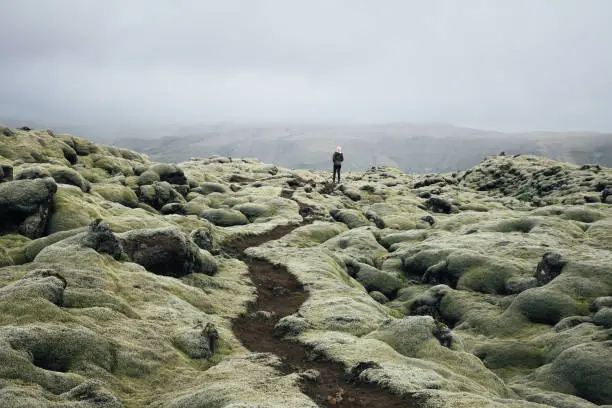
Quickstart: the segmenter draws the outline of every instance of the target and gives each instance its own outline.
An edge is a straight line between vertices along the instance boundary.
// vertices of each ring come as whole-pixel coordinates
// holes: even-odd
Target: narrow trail
[[[289,273],[284,266],[271,264],[265,260],[250,258],[243,253],[246,248],[263,244],[268,241],[279,239],[300,225],[279,227],[264,236],[248,238],[234,242],[227,248],[227,252],[248,263],[250,277],[257,289],[257,300],[249,309],[248,313],[233,321],[233,331],[245,347],[253,352],[268,352],[276,354],[283,361],[282,370],[283,374],[316,370],[320,374],[316,380],[303,379],[300,389],[320,407],[340,407],[345,408],[362,407],[409,408],[417,406],[416,401],[409,397],[401,397],[393,394],[372,384],[349,380],[341,364],[325,360],[310,359],[307,348],[297,343],[279,339],[273,335],[275,324],[283,317],[296,313],[300,307],[308,298],[308,294],[294,276]],[[259,311],[269,312],[267,317],[252,313]]]

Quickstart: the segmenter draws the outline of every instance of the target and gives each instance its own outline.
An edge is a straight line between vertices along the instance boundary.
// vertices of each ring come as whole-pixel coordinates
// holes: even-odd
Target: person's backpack
[[[341,164],[343,160],[343,154],[338,152],[335,152],[333,155],[333,164],[337,166],[341,165]]]

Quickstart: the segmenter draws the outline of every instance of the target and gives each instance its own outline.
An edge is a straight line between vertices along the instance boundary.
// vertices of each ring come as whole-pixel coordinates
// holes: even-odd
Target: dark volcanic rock
[[[122,254],[122,249],[119,241],[112,232],[107,222],[98,219],[91,223],[81,242],[82,246],[88,247],[93,249],[100,253],[105,253],[111,255],[114,259],[119,259]]]
[[[453,207],[449,201],[440,197],[431,197],[425,202],[425,206],[430,210],[436,213],[442,213],[449,214],[453,212]]]
[[[435,219],[431,216],[425,216],[421,218],[422,221],[427,223],[431,226],[433,226],[435,223]]]
[[[544,285],[552,280],[560,274],[563,268],[567,262],[559,253],[548,252],[543,255],[542,260],[538,264],[536,269],[535,276],[538,281],[538,285]]]
[[[174,189],[173,189],[169,183],[164,181],[165,182],[155,182],[151,185],[141,185],[136,192],[139,200],[159,210],[167,204],[176,202],[180,203],[185,201],[182,195]]]
[[[443,347],[451,348],[452,344],[452,332],[447,325],[441,322],[436,322],[435,328],[433,331],[434,336],[435,336]]]
[[[0,133],[5,136],[8,137],[13,136],[14,134],[14,133],[10,128],[2,126],[0,126]]]
[[[165,215],[168,214],[173,214],[186,215],[187,211],[182,203],[170,203],[168,204],[167,204],[162,207],[160,212]]]
[[[362,372],[368,369],[380,369],[382,368],[379,364],[374,361],[363,361],[365,362],[360,362],[355,365],[350,369],[350,373],[347,379],[349,381],[357,381]]]
[[[612,200],[609,198],[612,197],[612,185],[607,185],[601,192],[601,201],[604,203],[612,204]]]
[[[199,248],[185,234],[174,228],[160,228],[156,229],[134,230],[119,235],[121,244],[127,256],[134,262],[143,266],[148,270],[156,274],[180,277],[192,273],[214,273],[216,266],[213,271],[201,257]]]
[[[0,184],[0,233],[11,233],[16,232],[33,239],[40,237],[44,234],[49,216],[54,195],[57,190],[57,186],[54,180],[50,178],[45,179],[12,181],[12,182]]]
[[[414,184],[413,188],[417,189],[418,188],[429,186],[435,184],[441,183],[442,184],[446,184],[446,182],[444,178],[440,177],[430,177],[432,178],[427,178]]]
[[[182,184],[183,185],[177,184],[171,184],[172,188],[184,197],[185,197],[190,193],[191,189],[189,186],[190,185]]]
[[[211,251],[213,250],[215,242],[214,243],[214,238],[212,234],[208,229],[204,228],[199,228],[191,232],[191,238],[197,246],[204,250]]]
[[[76,151],[71,147],[64,143],[60,143],[60,146],[62,150],[65,159],[68,160],[71,165],[77,164],[78,160],[78,156]]]
[[[0,182],[11,181],[13,180],[13,167],[7,164],[0,164]]]
[[[177,166],[173,164],[157,164],[150,169],[155,172],[159,175],[161,181],[164,181],[173,184],[183,185],[188,184],[187,179],[182,169]]]

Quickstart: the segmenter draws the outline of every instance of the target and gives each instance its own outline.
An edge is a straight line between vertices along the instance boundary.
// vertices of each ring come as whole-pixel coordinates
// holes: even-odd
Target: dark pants
[[[339,165],[334,165],[333,170],[333,182],[335,182],[336,178],[336,173],[338,178],[338,183],[340,183],[340,174],[341,166]]]

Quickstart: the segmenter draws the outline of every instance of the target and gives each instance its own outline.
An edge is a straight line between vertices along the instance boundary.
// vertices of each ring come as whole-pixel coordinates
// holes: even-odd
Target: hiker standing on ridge
[[[332,162],[333,160],[333,181],[335,184],[336,177],[336,173],[338,177],[338,183],[340,183],[340,174],[342,162],[344,160],[343,155],[341,151],[341,146],[338,145],[336,148],[336,152],[333,153]]]

